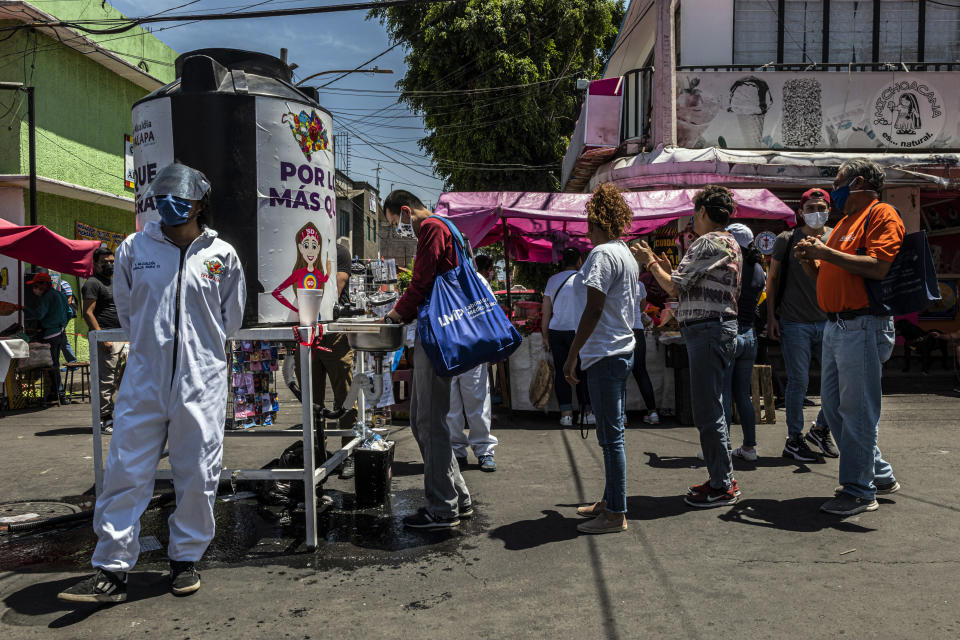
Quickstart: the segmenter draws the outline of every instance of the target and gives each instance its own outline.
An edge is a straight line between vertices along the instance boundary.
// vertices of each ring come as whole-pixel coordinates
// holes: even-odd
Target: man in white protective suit
[[[198,591],[201,579],[195,568],[214,535],[214,504],[221,468],[228,377],[225,341],[241,326],[246,292],[241,263],[234,249],[203,223],[210,201],[210,184],[202,173],[177,162],[162,169],[143,196],[154,200],[162,222],[148,222],[142,231],[127,237],[116,251],[114,297],[119,319],[130,338],[130,356],[116,400],[114,425],[101,493],[96,504],[93,526],[99,539],[91,561],[97,573],[59,594],[61,601],[119,603],[127,599],[127,574],[136,564],[139,552],[140,518],[153,495],[155,471],[166,442],[168,447],[177,507],[168,520],[171,591],[178,596]]]

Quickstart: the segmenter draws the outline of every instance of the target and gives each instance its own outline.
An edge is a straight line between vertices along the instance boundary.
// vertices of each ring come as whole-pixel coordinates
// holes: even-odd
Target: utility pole
[[[376,174],[376,188],[378,195],[380,195],[380,173],[382,168],[379,162],[375,170]]]

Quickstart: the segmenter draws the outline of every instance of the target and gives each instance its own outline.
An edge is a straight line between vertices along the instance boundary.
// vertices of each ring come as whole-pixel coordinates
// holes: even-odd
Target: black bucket
[[[389,496],[392,477],[392,464],[396,447],[395,442],[389,442],[387,449],[382,451],[358,448],[354,450],[355,464],[355,486],[356,504],[358,508],[365,508],[383,505]]]

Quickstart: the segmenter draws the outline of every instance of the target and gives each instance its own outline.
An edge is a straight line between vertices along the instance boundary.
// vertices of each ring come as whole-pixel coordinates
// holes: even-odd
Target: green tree
[[[424,118],[426,133],[419,144],[432,160],[437,172],[452,190],[558,190],[561,161],[578,116],[581,93],[576,90],[577,77],[598,78],[624,15],[623,0],[465,0],[454,3],[415,5],[374,10],[371,14],[384,24],[393,39],[404,44],[408,71],[398,83],[402,100]]]

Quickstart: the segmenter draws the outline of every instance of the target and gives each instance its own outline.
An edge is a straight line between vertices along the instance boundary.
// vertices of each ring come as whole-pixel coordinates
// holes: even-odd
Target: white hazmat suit
[[[115,572],[129,570],[138,562],[140,521],[153,493],[155,473],[165,442],[168,446],[177,506],[168,521],[170,532],[168,555],[171,560],[197,562],[214,536],[213,508],[221,467],[228,378],[225,342],[241,325],[245,300],[245,284],[241,263],[233,247],[207,228],[186,248],[181,249],[165,237],[158,222],[148,222],[143,231],[128,237],[116,250],[114,298],[120,322],[130,335],[130,354],[114,410],[114,426],[104,478],[103,491],[95,506],[94,529],[99,539],[92,560],[93,566]]]

